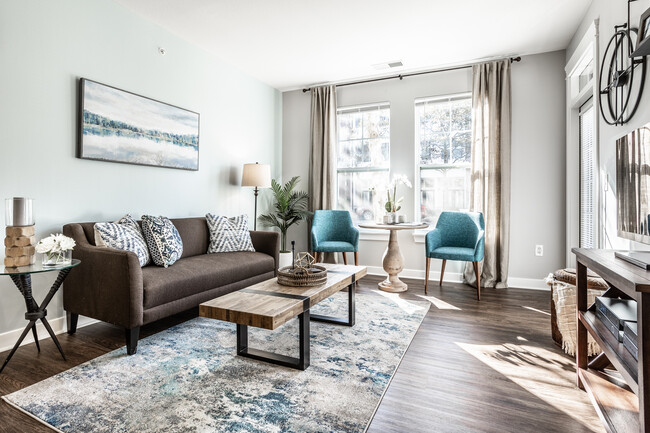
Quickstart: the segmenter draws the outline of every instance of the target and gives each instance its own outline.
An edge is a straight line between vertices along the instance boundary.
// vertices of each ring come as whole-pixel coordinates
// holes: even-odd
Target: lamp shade
[[[244,164],[243,168],[241,185],[244,186],[264,188],[267,188],[271,186],[271,178],[270,165],[266,164],[251,163],[249,164]]]

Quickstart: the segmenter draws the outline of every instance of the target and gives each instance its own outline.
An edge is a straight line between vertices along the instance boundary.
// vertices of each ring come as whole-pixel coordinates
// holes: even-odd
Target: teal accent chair
[[[344,263],[347,264],[346,252],[354,252],[354,257],[355,265],[358,265],[358,251],[359,231],[354,226],[349,212],[342,210],[315,210],[313,217],[311,232],[311,247],[317,262],[322,259],[322,253],[333,253],[342,252]]]
[[[480,263],[483,259],[484,255],[485,225],[482,213],[470,212],[442,212],[437,222],[436,228],[428,232],[426,236],[425,248],[426,258],[425,294],[427,294],[430,262],[431,258],[443,259],[440,280],[440,286],[442,284],[446,261],[451,260],[472,262],[477,281],[477,296],[480,301]]]

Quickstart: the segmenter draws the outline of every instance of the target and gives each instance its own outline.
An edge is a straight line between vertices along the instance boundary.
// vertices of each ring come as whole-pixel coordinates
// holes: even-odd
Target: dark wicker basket
[[[282,285],[296,287],[306,287],[315,286],[323,284],[327,281],[327,272],[326,268],[315,264],[311,269],[312,271],[308,273],[303,272],[301,273],[294,273],[291,266],[284,267],[278,270],[277,282]]]

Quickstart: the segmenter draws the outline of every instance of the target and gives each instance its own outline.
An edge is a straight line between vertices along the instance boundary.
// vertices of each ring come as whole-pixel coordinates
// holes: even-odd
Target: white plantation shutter
[[[593,248],[596,246],[594,241],[595,237],[595,217],[596,207],[595,198],[596,182],[594,136],[594,110],[593,103],[590,101],[581,107],[579,116],[580,124],[580,225],[579,232],[581,248]]]

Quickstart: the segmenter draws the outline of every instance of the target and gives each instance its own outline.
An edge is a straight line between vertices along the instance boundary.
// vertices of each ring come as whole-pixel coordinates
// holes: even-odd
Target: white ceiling
[[[592,0],[116,0],[121,4],[192,43],[199,46],[254,77],[280,90],[289,90],[318,83],[333,82],[464,63],[487,58],[545,52],[565,49]],[[377,71],[372,65],[401,59],[405,66],[389,71]]]

